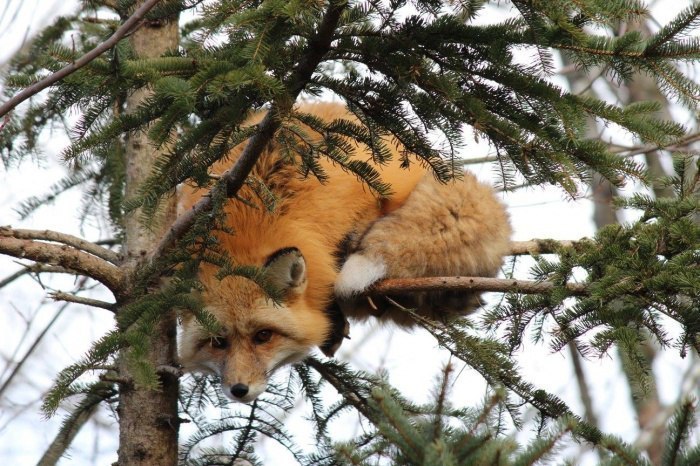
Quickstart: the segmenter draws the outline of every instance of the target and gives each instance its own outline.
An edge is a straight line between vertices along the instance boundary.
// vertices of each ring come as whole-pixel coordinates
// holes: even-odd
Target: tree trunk
[[[125,383],[121,388],[118,410],[120,433],[120,444],[118,454],[118,465],[163,466],[176,465],[178,458],[178,418],[177,414],[178,382],[177,376],[161,375],[161,388],[157,390],[148,390]],[[176,49],[178,45],[178,18],[172,18],[168,21],[149,21],[129,37],[135,52],[140,58],[151,58],[161,56],[166,51]],[[142,182],[151,172],[157,153],[144,133],[130,135],[126,144],[126,198],[134,196]],[[136,210],[125,219],[125,253],[130,261],[138,261],[154,248],[160,236],[157,231],[144,228],[140,223],[140,211]],[[172,365],[176,355],[176,331],[174,314],[163,318],[151,339],[149,359],[154,366]],[[142,89],[127,97],[126,112],[133,112],[142,100],[149,95],[150,90]],[[173,220],[174,210],[170,205],[156,222],[162,226]],[[121,376],[130,379],[129,370],[123,353],[120,363]]]

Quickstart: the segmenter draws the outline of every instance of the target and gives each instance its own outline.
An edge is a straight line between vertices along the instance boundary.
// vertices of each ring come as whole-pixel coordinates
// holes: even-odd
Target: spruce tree
[[[67,272],[94,278],[114,294],[112,303],[61,295],[61,299],[114,310],[117,324],[80,360],[60,372],[42,407],[51,416],[67,398],[76,402],[43,464],[52,464],[65,450],[84,420],[100,402],[115,405],[120,431],[119,464],[260,464],[254,444],[262,435],[281,443],[300,464],[535,464],[553,455],[565,436],[595,446],[608,464],[648,464],[648,460],[632,447],[581,419],[560,399],[522,378],[511,356],[528,335],[549,341],[555,352],[572,343],[583,355],[601,356],[615,346],[624,348],[643,394],[648,375],[641,348],[648,339],[683,356],[700,352],[698,177],[696,157],[682,150],[693,137],[680,124],[656,118],[657,102],[635,102],[623,107],[560,89],[550,80],[555,54],[562,54],[580,70],[601,69],[622,83],[641,73],[653,77],[666,95],[695,110],[699,87],[678,69],[698,58],[700,43],[692,34],[700,23],[700,4],[694,2],[655,33],[645,35],[634,29],[616,36],[609,33],[614,24],[644,20],[647,10],[639,0],[510,1],[515,15],[499,23],[478,26],[474,20],[490,1],[349,1],[309,2],[210,0],[88,0],[74,16],[55,19],[13,62],[4,79],[6,104],[1,105],[0,155],[7,166],[40,153],[39,136],[76,109],[80,116],[68,129],[72,141],[61,154],[71,172],[43,196],[27,200],[20,208],[25,216],[75,186],[89,193],[82,207],[86,215],[107,215],[118,244],[117,251],[61,233],[0,227],[0,253],[32,261],[27,271],[36,274]],[[230,407],[217,393],[217,380],[202,376],[188,377],[177,392],[180,372],[174,359],[174,312],[190,313],[211,330],[218,326],[196,297],[196,270],[203,259],[221,266],[220,277],[236,274],[261,282],[258,270],[236,265],[235,257],[217,249],[210,232],[221,225],[223,203],[238,202],[237,193],[245,183],[270,202],[268,190],[247,176],[265,147],[273,141],[298,160],[300,172],[329,181],[317,161],[325,157],[353,173],[378,194],[390,189],[370,164],[354,162],[348,139],[366,144],[379,164],[388,157],[387,140],[397,141],[446,183],[461,171],[465,126],[491,143],[504,190],[521,183],[558,186],[567,196],[578,196],[580,183],[597,173],[614,185],[650,180],[633,158],[620,157],[603,141],[585,137],[590,119],[621,127],[652,149],[677,148],[674,175],[661,180],[676,196],[665,200],[639,194],[617,203],[643,212],[640,219],[627,225],[609,225],[592,238],[568,244],[542,241],[514,248],[514,254],[533,254],[532,281],[496,281],[506,297],[482,315],[445,323],[431,322],[403,308],[446,351],[478,372],[488,383],[492,393],[479,407],[453,407],[449,400],[450,365],[437,383],[433,403],[415,405],[382,378],[337,361],[311,358],[296,367],[290,385],[271,387],[269,395],[247,407]],[[662,464],[697,464],[700,448],[688,444],[696,409],[690,399],[679,406],[667,433]],[[312,454],[304,453],[278,416],[300,391],[311,405],[318,446]],[[325,122],[297,110],[296,101],[329,97],[342,101],[358,120]],[[504,424],[521,425],[523,405],[537,410],[541,436],[524,446],[504,434]],[[192,211],[172,220],[173,192],[183,182],[210,192]],[[367,431],[342,443],[329,435],[329,423],[348,410],[359,414]],[[241,143],[246,149],[230,171],[217,178],[208,169]],[[294,129],[305,123],[325,136],[314,142]],[[323,385],[333,386],[341,398],[333,404],[320,396]],[[184,419],[195,425],[193,436],[179,439],[177,430]],[[494,287],[493,282],[455,280],[450,286]],[[228,432],[231,442],[213,449],[207,439]],[[252,111],[266,115],[256,127],[241,126]],[[525,65],[515,57],[521,48],[536,53]],[[222,417],[210,418],[203,414],[211,405],[223,411]],[[682,328],[679,338],[670,338],[670,321]],[[571,278],[584,271],[585,279],[574,285]],[[544,334],[546,324],[556,329],[552,337]],[[430,142],[436,136],[448,143],[438,146]],[[384,291],[404,284],[383,283]]]

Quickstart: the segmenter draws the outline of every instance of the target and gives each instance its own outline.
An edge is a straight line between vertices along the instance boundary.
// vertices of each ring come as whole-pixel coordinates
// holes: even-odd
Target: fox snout
[[[250,384],[239,382],[232,384],[224,384],[222,381],[222,387],[225,395],[230,399],[234,401],[248,403],[253,401],[267,389],[267,381],[260,383],[259,382]]]

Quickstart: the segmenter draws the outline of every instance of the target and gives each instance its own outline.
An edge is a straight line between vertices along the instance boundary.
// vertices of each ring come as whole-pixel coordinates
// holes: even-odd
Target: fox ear
[[[289,292],[296,293],[300,293],[304,291],[307,281],[305,261],[302,254],[297,248],[289,247],[277,251],[271,255],[266,262],[265,267],[266,276],[272,286],[285,293]]]

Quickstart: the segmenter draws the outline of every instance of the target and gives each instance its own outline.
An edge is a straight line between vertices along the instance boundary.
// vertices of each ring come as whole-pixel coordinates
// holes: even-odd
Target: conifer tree
[[[492,145],[504,190],[513,188],[522,180],[531,185],[553,184],[573,198],[594,172],[616,185],[649,180],[640,164],[614,153],[603,141],[585,137],[589,119],[624,128],[650,149],[681,148],[693,138],[682,125],[656,118],[658,102],[635,102],[623,107],[564,91],[551,82],[554,53],[562,53],[582,71],[600,67],[615,80],[626,81],[641,73],[651,76],[666,95],[695,110],[700,87],[678,69],[700,56],[700,41],[692,35],[700,22],[700,4],[694,2],[655,33],[646,36],[634,29],[617,36],[606,33],[619,22],[643,19],[648,12],[640,0],[559,0],[534,2],[511,0],[514,16],[496,24],[477,25],[475,19],[489,1],[444,2],[427,0],[288,2],[276,0],[85,0],[74,16],[55,19],[12,64],[4,80],[0,155],[6,166],[40,152],[39,137],[75,109],[80,117],[68,126],[71,142],[61,154],[71,172],[43,196],[27,200],[20,208],[25,216],[75,186],[88,193],[83,208],[86,215],[107,215],[117,241],[117,251],[59,232],[0,227],[0,253],[30,261],[23,274],[70,273],[91,278],[110,290],[115,300],[104,302],[60,293],[58,299],[114,310],[117,324],[78,361],[61,371],[43,403],[44,413],[52,416],[67,398],[76,404],[42,464],[54,464],[97,404],[115,405],[120,431],[119,464],[261,464],[254,445],[262,435],[278,441],[300,464],[535,464],[553,455],[565,436],[596,446],[609,464],[649,464],[633,447],[581,420],[563,401],[523,379],[510,356],[530,333],[549,341],[556,352],[571,343],[584,355],[603,355],[616,345],[624,349],[644,391],[645,367],[641,346],[647,338],[682,355],[700,352],[698,173],[695,154],[677,151],[674,175],[662,180],[676,195],[662,200],[638,194],[617,204],[641,210],[643,216],[632,224],[607,226],[593,238],[564,244],[545,240],[513,245],[513,255],[531,254],[537,261],[529,280],[464,279],[382,283],[374,292],[459,287],[506,292],[504,300],[478,317],[437,324],[403,308],[446,352],[476,370],[488,383],[492,393],[479,408],[452,407],[448,397],[452,367],[446,367],[429,405],[415,405],[381,377],[336,361],[311,358],[297,366],[289,386],[270,387],[269,396],[246,407],[231,407],[217,395],[216,379],[194,375],[178,390],[179,371],[173,354],[175,312],[190,312],[213,330],[217,325],[192,293],[200,260],[216,262],[222,277],[235,274],[258,280],[258,270],[236,265],[235,257],[216,249],[210,232],[221,225],[223,203],[235,201],[243,184],[254,186],[262,201],[269,201],[268,190],[247,176],[265,147],[274,141],[299,163],[299,171],[329,181],[317,161],[326,157],[358,177],[378,194],[390,189],[369,164],[354,162],[346,137],[370,146],[376,163],[388,158],[387,140],[397,141],[446,182],[459,173],[465,126]],[[688,445],[696,409],[690,399],[679,406],[667,433],[661,464],[698,464],[700,447]],[[312,453],[303,452],[278,415],[300,390],[311,405],[319,447]],[[322,122],[298,110],[296,101],[330,96],[345,103],[358,121]],[[541,436],[525,446],[504,435],[504,422],[520,426],[522,405],[537,409]],[[172,221],[173,192],[180,183],[190,183],[210,192],[189,212]],[[329,435],[328,424],[348,410],[358,413],[368,431],[342,443]],[[230,170],[218,178],[208,170],[241,143],[246,148]],[[315,142],[294,130],[302,122],[325,136]],[[321,396],[322,385],[332,386],[342,398],[333,404]],[[184,419],[195,425],[194,435],[179,439],[177,430]],[[258,126],[241,126],[251,111],[265,114]],[[224,415],[213,420],[202,413],[205,406],[217,406]],[[210,438],[225,433],[231,444],[211,448]],[[536,53],[525,65],[514,56],[522,48]],[[670,322],[682,329],[679,338],[670,338]],[[430,142],[435,135],[448,143],[438,147]],[[544,335],[545,324],[554,326],[554,336]]]

